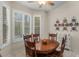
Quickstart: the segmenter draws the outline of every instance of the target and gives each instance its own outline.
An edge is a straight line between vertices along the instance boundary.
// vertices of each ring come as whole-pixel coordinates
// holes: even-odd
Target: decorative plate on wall
[[[57,18],[56,24],[53,25],[57,28],[55,29],[58,30],[62,27],[63,27],[63,30],[68,30],[68,27],[71,27],[71,30],[75,30],[76,32],[78,25],[79,27],[79,22],[77,22],[75,17],[73,15],[73,18],[72,18],[70,23],[68,22],[66,16],[64,19],[62,23],[60,23],[60,22]]]
[[[77,30],[76,27],[72,27],[72,30]]]
[[[72,27],[73,25],[73,23],[68,24]]]
[[[58,24],[54,24],[55,28],[57,25]]]
[[[66,18],[62,21],[65,23],[67,23],[67,19]]]
[[[59,27],[56,27],[56,30],[59,30]]]
[[[63,30],[67,30],[67,27],[63,27]]]
[[[75,26],[79,26],[79,23],[75,23]]]
[[[58,26],[61,26],[61,24],[58,24]]]
[[[72,19],[72,22],[76,22],[76,19]]]
[[[59,20],[57,20],[56,23],[59,23]]]
[[[65,26],[69,26],[68,22],[67,24],[66,22]]]

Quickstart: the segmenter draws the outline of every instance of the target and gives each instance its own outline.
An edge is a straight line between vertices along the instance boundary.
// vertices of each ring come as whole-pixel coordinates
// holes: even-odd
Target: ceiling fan
[[[28,1],[28,3],[38,3],[39,4],[39,8],[42,8],[42,6],[47,5],[53,6],[54,4],[54,2],[52,1]]]

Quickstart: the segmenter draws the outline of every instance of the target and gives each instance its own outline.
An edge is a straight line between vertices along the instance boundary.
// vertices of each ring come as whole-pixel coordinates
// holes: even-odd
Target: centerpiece
[[[42,42],[42,44],[47,45],[48,44],[47,39],[44,39]]]

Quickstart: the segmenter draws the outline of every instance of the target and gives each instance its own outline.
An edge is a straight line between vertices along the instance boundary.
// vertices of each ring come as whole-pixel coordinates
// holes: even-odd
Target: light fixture
[[[37,2],[41,5],[45,5],[46,3],[46,1],[39,1]]]
[[[40,8],[44,5],[46,5],[47,2],[45,1],[38,1],[39,5],[39,9]]]
[[[54,4],[54,2],[52,1],[28,1],[28,3],[38,3],[40,8],[46,5],[53,6]]]

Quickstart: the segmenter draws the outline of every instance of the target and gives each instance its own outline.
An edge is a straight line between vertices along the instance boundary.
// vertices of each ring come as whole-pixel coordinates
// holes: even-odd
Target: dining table
[[[38,43],[37,41],[35,45],[36,47],[36,52],[39,53],[44,54],[48,54],[56,50],[56,49],[59,45],[58,41],[53,39],[54,40],[46,39],[41,39]]]

